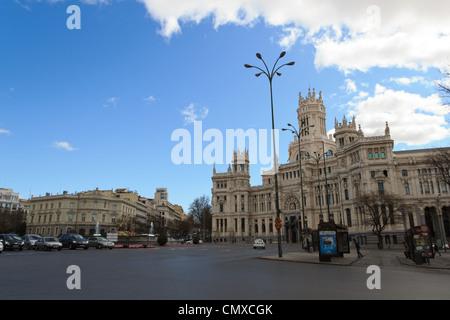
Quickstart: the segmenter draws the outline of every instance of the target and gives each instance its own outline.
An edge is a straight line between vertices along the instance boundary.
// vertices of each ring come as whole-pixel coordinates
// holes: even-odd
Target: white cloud
[[[285,33],[281,38],[278,43],[283,49],[287,50],[296,43],[297,39],[301,37],[303,33],[301,29],[294,27],[286,27],[288,28],[283,28],[283,32],[285,32]]]
[[[204,107],[200,110],[196,110],[194,103],[191,103],[182,110],[181,113],[184,117],[184,121],[185,125],[191,123],[205,119],[208,114],[209,110],[208,108]]]
[[[420,76],[415,76],[408,78],[409,77],[405,77],[395,78],[392,77],[388,80],[397,84],[407,86],[413,83],[420,83],[428,86],[430,83],[425,80],[424,77]]]
[[[53,142],[52,146],[57,149],[63,149],[67,151],[74,151],[75,149],[67,142],[60,141],[57,141]]]
[[[8,130],[4,129],[0,129],[0,134],[4,134],[9,135],[12,133]]]
[[[357,91],[356,83],[352,80],[350,79],[346,79],[345,82],[346,86],[346,90],[348,94],[349,94],[353,93]]]
[[[17,4],[23,8],[28,11],[31,11],[31,8],[28,6],[23,4],[18,0],[14,0]]]
[[[436,0],[429,2],[418,0],[377,1],[377,5],[373,5],[373,1],[365,0],[360,1],[346,0],[282,0],[276,1],[266,0],[136,0],[144,5],[150,17],[161,24],[159,33],[168,39],[181,31],[181,24],[191,22],[199,23],[203,20],[212,18],[215,29],[225,24],[252,25],[261,21],[270,26],[282,27],[283,33],[279,45],[288,49],[300,38],[305,42],[312,43],[316,49],[315,63],[317,68],[335,66],[340,70],[347,72],[354,70],[366,71],[372,67],[403,67],[415,69],[422,69],[439,66],[450,51],[450,25],[447,20],[450,7],[448,0]]]
[[[143,102],[144,101],[147,103],[151,103],[157,100],[156,99],[153,95],[149,95],[151,96],[145,97],[143,98]]]
[[[377,95],[382,93],[386,91],[387,89],[386,87],[379,84],[376,84],[375,87],[375,94]]]
[[[436,94],[425,97],[415,94],[402,91],[396,91],[377,85],[374,96],[367,98],[356,103],[354,108],[351,113],[355,115],[357,122],[360,123],[365,136],[380,135],[384,134],[386,120],[389,124],[391,137],[393,138],[395,143],[405,143],[408,145],[423,145],[450,137],[450,129],[446,128],[447,124],[445,117],[448,113],[448,109],[443,106],[440,97]]]
[[[103,107],[108,108],[116,108],[118,104],[118,102],[120,99],[116,97],[111,97],[106,100],[106,101],[103,105]]]

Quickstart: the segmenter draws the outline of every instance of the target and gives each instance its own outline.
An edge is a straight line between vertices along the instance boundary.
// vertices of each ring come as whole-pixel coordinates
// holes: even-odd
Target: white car
[[[4,252],[3,251],[4,246],[3,245],[3,241],[0,240],[0,253]]]
[[[40,250],[40,249],[49,251],[53,249],[57,249],[59,252],[62,248],[62,243],[58,241],[58,239],[54,237],[43,237],[39,239],[38,239],[35,244],[35,248],[36,250]]]
[[[265,244],[264,240],[260,239],[255,239],[253,245],[253,247],[254,249],[259,248],[265,249]]]

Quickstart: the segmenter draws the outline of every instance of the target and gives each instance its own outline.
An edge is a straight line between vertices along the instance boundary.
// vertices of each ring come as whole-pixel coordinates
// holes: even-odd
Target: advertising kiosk
[[[420,225],[422,226],[417,226],[408,230],[405,235],[405,255],[413,260],[418,265],[422,264],[424,261],[429,263],[429,259],[434,257],[432,248],[431,244],[431,240],[429,236],[429,227],[426,225]]]
[[[338,225],[332,222],[321,222],[318,227],[318,233],[319,261],[331,261],[331,257],[343,257],[343,253],[350,253],[350,247],[348,234],[348,230],[345,226]]]

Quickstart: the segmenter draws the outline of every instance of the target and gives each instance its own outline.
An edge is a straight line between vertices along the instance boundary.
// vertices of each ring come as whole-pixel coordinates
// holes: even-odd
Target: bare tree
[[[11,210],[3,207],[0,211],[0,233],[11,233],[24,234],[26,225],[25,222],[25,212],[21,209],[15,210]]]
[[[448,101],[443,103],[450,104],[450,67],[448,67],[447,70],[443,71],[441,69],[441,74],[447,79],[440,81],[435,81],[435,82],[438,87],[438,89],[441,93],[441,97],[447,99],[448,99]]]
[[[357,201],[363,213],[363,219],[362,224],[368,227],[371,227],[373,233],[377,236],[378,242],[378,246],[381,250],[383,247],[383,242],[382,233],[386,228],[388,226],[404,221],[403,208],[403,201],[398,197],[396,195],[382,192],[373,192],[362,194],[358,197]]]
[[[188,237],[194,227],[194,221],[192,216],[187,216],[187,217],[180,221],[175,221],[175,226],[174,230],[173,235],[176,238],[182,238],[184,239]]]
[[[194,227],[198,228],[198,229],[202,230],[203,236],[203,240],[206,241],[206,235],[211,233],[212,227],[212,218],[211,214],[212,208],[209,197],[205,195],[194,199],[194,201],[190,204],[188,212],[194,219]]]
[[[429,152],[427,156],[427,163],[437,169],[437,173],[440,177],[440,181],[446,182],[446,187],[450,185],[450,175],[449,171],[450,165],[450,148],[436,148],[438,149],[433,149]]]

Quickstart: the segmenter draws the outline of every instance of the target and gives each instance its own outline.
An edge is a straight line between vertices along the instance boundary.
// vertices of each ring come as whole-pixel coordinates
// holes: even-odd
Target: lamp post
[[[278,58],[275,63],[271,71],[269,71],[266,63],[263,59],[260,53],[256,53],[257,58],[261,60],[264,64],[265,70],[261,68],[251,65],[247,64],[243,65],[247,68],[253,68],[257,69],[261,72],[255,74],[256,77],[258,77],[262,74],[266,75],[269,81],[270,87],[271,108],[272,124],[273,143],[274,157],[274,174],[275,178],[276,210],[277,221],[280,217],[279,198],[278,194],[277,163],[276,157],[275,138],[274,116],[273,107],[273,102],[272,81],[275,74],[281,76],[281,72],[277,72],[285,65],[291,66],[295,64],[293,61],[282,65],[277,68],[277,64],[280,58],[282,58],[287,52],[283,51]],[[278,243],[278,251],[279,257],[282,257],[281,238],[281,230],[277,227]]]
[[[305,210],[303,186],[302,173],[302,165],[301,148],[300,137],[303,136],[304,132],[310,128],[310,127],[314,127],[314,125],[306,126],[305,125],[305,121],[303,120],[302,119],[301,126],[303,129],[298,132],[296,128],[288,122],[288,126],[292,128],[293,129],[286,128],[282,128],[282,131],[289,131],[295,135],[297,135],[299,155],[298,153],[299,161],[299,165],[300,183],[301,197],[302,213],[302,217],[303,227],[301,231],[305,230],[306,226],[305,217]]]
[[[444,251],[447,252],[446,250],[447,248],[447,244],[445,230],[443,222],[443,216],[440,212],[440,208],[439,199],[441,197],[441,193],[439,193],[436,199],[437,205],[437,211],[438,221],[441,228],[440,232],[442,235],[443,239],[443,243]]]
[[[326,164],[325,160],[326,156],[324,149],[324,141],[322,141],[323,157],[324,168],[325,180],[326,198],[327,208],[328,218],[328,222],[330,222],[330,219],[331,215],[330,214],[329,201],[328,186],[327,181]],[[334,222],[334,219],[333,220]]]
[[[322,203],[321,196],[320,188],[319,169],[319,164],[322,156],[321,155],[314,152],[315,156],[311,156],[308,152],[308,157],[313,159],[316,161],[317,165],[317,172],[318,190],[318,199],[320,210],[320,214],[319,216],[320,222],[323,222],[323,217],[322,208],[321,201]]]

